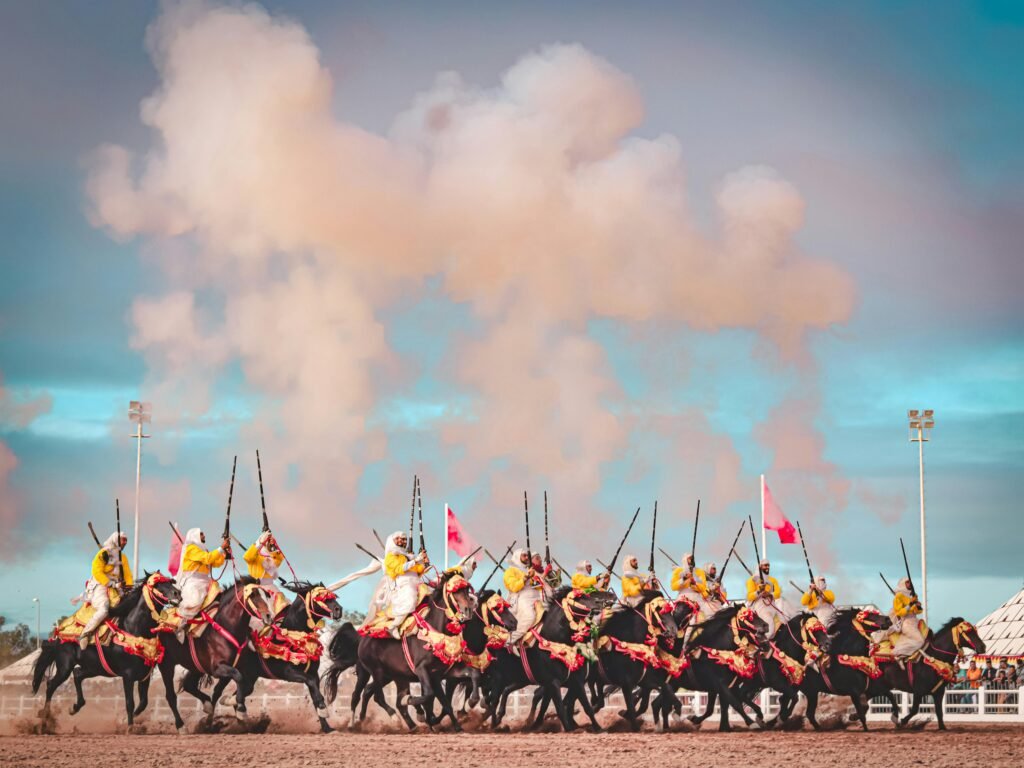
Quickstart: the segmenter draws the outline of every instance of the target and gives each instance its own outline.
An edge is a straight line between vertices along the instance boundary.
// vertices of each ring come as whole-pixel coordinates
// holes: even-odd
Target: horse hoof
[[[202,709],[204,713],[209,716],[212,716],[214,709],[212,702],[208,701],[204,701],[202,705]]]
[[[658,733],[663,733],[665,732],[665,728],[662,722],[658,721],[655,725],[655,731]]]
[[[748,724],[748,729],[754,731],[759,731],[763,729],[762,723],[756,721]]]

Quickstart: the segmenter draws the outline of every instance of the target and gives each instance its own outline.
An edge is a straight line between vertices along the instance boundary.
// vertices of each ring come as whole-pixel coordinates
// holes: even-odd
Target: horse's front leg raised
[[[84,668],[80,666],[76,666],[73,671],[73,678],[76,691],[76,701],[72,706],[70,710],[70,714],[75,715],[86,703],[83,692],[82,683],[86,676]]]
[[[151,670],[148,670],[146,676],[138,681],[138,686],[139,700],[134,712],[135,717],[140,715],[148,706],[148,693],[150,684],[152,677]]]

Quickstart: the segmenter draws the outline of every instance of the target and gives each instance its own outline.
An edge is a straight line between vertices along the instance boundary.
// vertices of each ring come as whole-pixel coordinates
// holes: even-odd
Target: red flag
[[[477,543],[466,533],[450,507],[446,504],[447,536],[447,546],[460,557],[465,557],[477,548]],[[479,561],[481,556],[478,554],[475,558]]]
[[[180,536],[172,533],[171,543],[168,564],[168,569],[172,577],[176,576],[179,569],[182,545]]]
[[[763,484],[763,525],[765,529],[777,531],[781,544],[794,544],[799,542],[797,531],[794,526],[788,519],[775,501],[766,483]]]

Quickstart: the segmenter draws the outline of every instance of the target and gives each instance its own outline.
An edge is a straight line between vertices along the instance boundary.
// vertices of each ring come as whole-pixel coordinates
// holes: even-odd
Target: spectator
[[[995,680],[996,674],[996,670],[992,666],[990,659],[985,659],[985,666],[982,672],[982,676],[983,684],[988,684]]]
[[[1007,679],[1008,687],[1012,689],[1018,688],[1024,685],[1024,681],[1021,681],[1018,666],[1010,666],[1007,675]]]

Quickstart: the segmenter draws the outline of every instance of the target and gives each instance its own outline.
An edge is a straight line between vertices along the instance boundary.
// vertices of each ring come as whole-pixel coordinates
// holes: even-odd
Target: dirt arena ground
[[[574,768],[631,768],[672,765],[729,767],[785,765],[794,768],[849,765],[861,768],[893,768],[916,765],[957,768],[968,766],[1024,766],[1024,729],[1018,726],[956,726],[942,734],[931,725],[926,731],[898,733],[885,726],[866,734],[850,730],[829,732],[748,732],[718,733],[712,730],[689,733],[522,734],[512,733],[365,734],[341,731],[328,735],[275,733],[239,735],[76,735],[0,737],[0,765],[7,767],[66,766],[216,766],[227,768],[282,766],[357,766],[363,768],[417,764],[465,767],[529,765]]]

